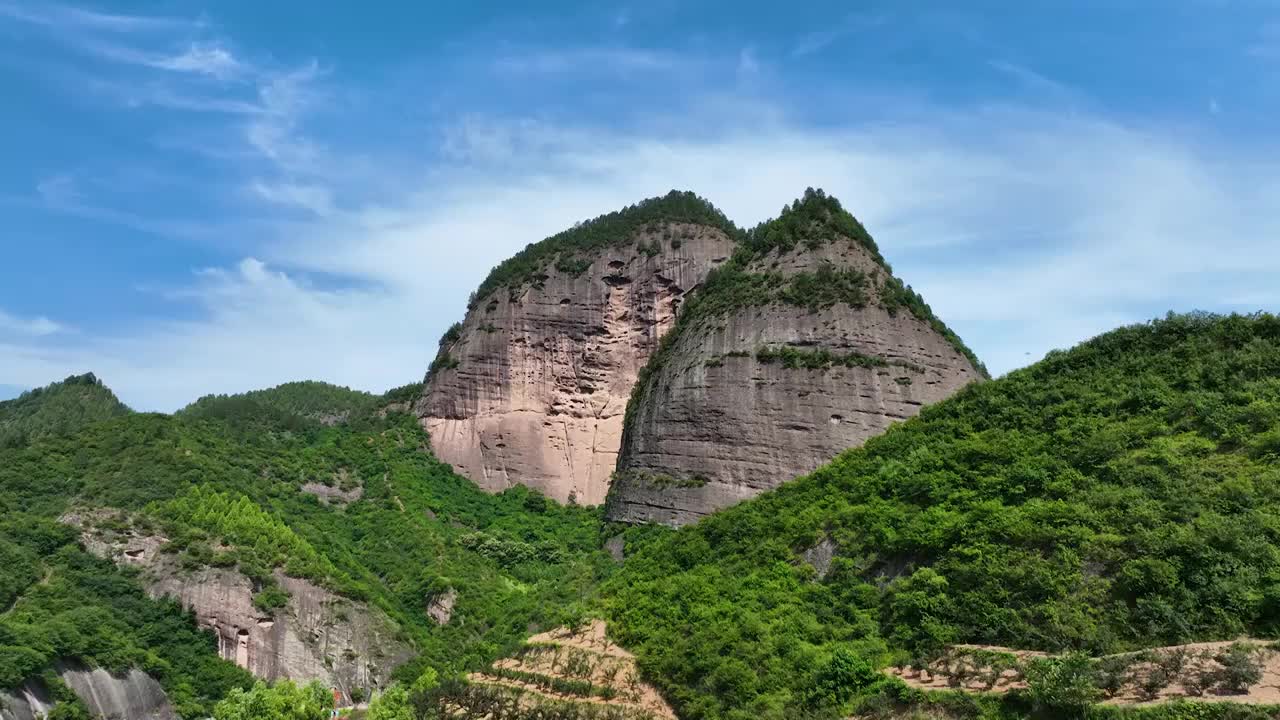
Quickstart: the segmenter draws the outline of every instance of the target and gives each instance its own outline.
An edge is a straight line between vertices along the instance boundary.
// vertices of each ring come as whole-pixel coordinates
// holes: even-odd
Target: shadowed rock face
[[[430,376],[416,410],[431,439],[434,453],[483,488],[496,492],[521,483],[563,502],[572,498],[584,505],[603,503],[620,446],[625,408],[636,378],[664,334],[672,327],[684,297],[704,280],[709,271],[729,258],[734,243],[722,230],[695,224],[666,223],[641,232],[619,246],[599,251],[580,275],[547,267],[541,282],[515,290],[501,288],[477,300],[464,322],[459,338],[445,349],[456,366],[441,368]]]
[[[174,598],[195,614],[198,624],[216,633],[219,655],[263,679],[317,680],[340,691],[349,699],[352,688],[374,689],[386,686],[392,671],[411,656],[411,649],[396,638],[396,626],[380,611],[335,594],[307,580],[289,577],[277,570],[274,578],[290,596],[286,606],[272,613],[253,606],[253,583],[236,569],[206,568],[193,571],[182,569],[172,557],[160,552],[165,539],[136,533],[109,536],[90,529],[86,518],[71,514],[62,519],[81,528],[84,546],[95,555],[140,568],[149,595]]]
[[[682,325],[660,363],[653,369],[632,410],[607,508],[610,520],[684,525],[818,468],[846,448],[855,447],[981,377],[979,370],[938,331],[903,307],[890,311],[880,299],[880,289],[889,276],[864,247],[845,238],[816,249],[769,254],[752,262],[746,270],[792,276],[826,267],[865,272],[867,302],[860,308],[841,303],[818,310],[781,302],[744,306]],[[835,363],[825,367],[788,367],[782,360],[759,351],[794,350],[801,358],[825,351],[832,357],[866,359],[866,365]]]
[[[115,718],[130,720],[177,720],[177,716],[159,682],[136,668],[122,675],[114,675],[101,668],[90,669],[79,665],[67,664],[57,668],[60,677],[85,705],[92,717]],[[13,691],[0,693],[0,717],[4,720],[33,720],[48,714],[55,704],[44,688],[33,682]]]

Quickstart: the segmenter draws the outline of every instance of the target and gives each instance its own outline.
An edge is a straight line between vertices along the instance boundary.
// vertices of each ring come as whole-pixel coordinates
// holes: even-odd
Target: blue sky
[[[452,3],[148,2],[67,4],[0,0],[0,214],[0,398],[77,372],[95,371],[136,409],[171,410],[204,393],[240,391],[310,377],[377,391],[421,378],[442,329],[462,315],[467,296],[491,266],[525,245],[578,221],[675,188],[696,190],[745,226],[765,219],[810,185],[832,192],[867,225],[896,269],[1000,373],[1118,325],[1181,310],[1250,311],[1280,307],[1280,156],[1275,119],[1280,108],[1280,4],[1274,0],[999,2],[729,3]]]

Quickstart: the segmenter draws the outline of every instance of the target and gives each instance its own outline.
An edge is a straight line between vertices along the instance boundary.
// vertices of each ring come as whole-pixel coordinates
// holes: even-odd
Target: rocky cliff
[[[915,293],[896,279],[866,231],[833,199],[812,190],[776,219],[753,230],[733,257],[688,304],[679,324],[647,367],[631,401],[616,476],[609,496],[608,517],[613,520],[681,525],[814,470],[841,451],[859,444],[984,376],[983,368]]]
[[[688,193],[673,193],[597,219],[534,245],[497,268],[473,297],[466,319],[446,334],[416,407],[436,455],[485,489],[498,491],[520,483],[560,500],[592,505],[604,502],[620,445],[626,404],[641,369],[671,327],[684,300],[716,266],[728,260],[734,245],[732,225],[708,204]]]
[[[158,681],[137,669],[116,676],[102,668],[89,668],[74,664],[62,664],[56,670],[62,682],[81,700],[91,717],[136,720],[177,720],[177,716]],[[0,693],[0,720],[35,720],[47,716],[56,704],[52,694],[39,682],[31,681],[14,691]]]
[[[207,567],[195,569],[182,568],[174,556],[162,552],[165,538],[132,530],[119,530],[119,523],[96,523],[107,510],[96,513],[67,515],[62,519],[81,528],[84,546],[96,555],[142,570],[142,580],[152,597],[172,597],[194,613],[198,623],[216,634],[220,656],[266,680],[286,678],[301,682],[316,680],[341,691],[349,700],[352,689],[372,690],[385,686],[393,669],[411,657],[411,649],[398,638],[396,625],[379,610],[340,596],[309,581],[275,572],[275,582],[289,595],[285,607],[265,612],[253,604],[254,582],[234,568]]]

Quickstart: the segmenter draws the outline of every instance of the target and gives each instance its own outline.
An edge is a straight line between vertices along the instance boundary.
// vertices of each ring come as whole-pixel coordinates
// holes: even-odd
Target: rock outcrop
[[[136,668],[118,676],[100,668],[89,668],[74,664],[62,664],[57,667],[58,675],[68,688],[73,691],[85,706],[91,717],[136,720],[177,720],[177,716],[159,682]],[[56,703],[48,690],[36,681],[31,681],[14,691],[0,693],[0,720],[35,720],[48,715]]]
[[[290,577],[277,570],[274,581],[290,596],[285,607],[269,612],[254,606],[254,582],[234,568],[183,569],[172,555],[163,553],[164,538],[132,531],[123,532],[93,527],[95,514],[68,514],[63,520],[80,528],[83,542],[90,553],[141,569],[147,592],[154,597],[172,597],[195,614],[197,622],[217,635],[219,655],[266,680],[285,678],[301,682],[316,680],[341,691],[349,700],[352,689],[370,690],[386,686],[393,669],[410,658],[413,651],[398,638],[395,624],[379,610],[338,595],[307,580]]]
[[[682,525],[816,469],[846,448],[856,446],[985,375],[979,364],[915,293],[895,278],[864,229],[832,199],[812,191],[777,219],[752,231],[739,254],[687,306],[678,326],[648,367],[628,411],[627,426],[607,511],[611,520]]]
[[[434,453],[483,488],[496,492],[521,483],[558,500],[594,505],[604,502],[620,444],[626,404],[638,375],[664,334],[674,325],[681,304],[714,268],[728,259],[734,246],[732,225],[703,201],[688,193],[674,193],[585,224],[535,245],[496,269],[474,297],[465,321],[446,334],[416,410],[430,436]]]

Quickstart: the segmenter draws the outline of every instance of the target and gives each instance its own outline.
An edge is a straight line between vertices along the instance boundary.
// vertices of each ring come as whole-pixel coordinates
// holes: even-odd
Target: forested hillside
[[[380,399],[310,386],[297,386],[242,397],[204,399],[179,415],[133,414],[0,452],[0,510],[6,519],[0,551],[15,561],[4,563],[0,602],[11,610],[0,617],[0,685],[8,689],[42,673],[59,657],[114,667],[138,666],[156,674],[189,718],[201,715],[230,687],[245,685],[246,674],[215,658],[215,644],[172,604],[146,601],[132,571],[121,571],[77,548],[75,531],[55,521],[69,511],[90,511],[100,524],[128,525],[132,532],[151,532],[167,540],[163,550],[186,568],[231,567],[252,578],[258,591],[253,600],[266,610],[281,606],[287,595],[274,579],[273,568],[384,610],[419,657],[397,672],[411,680],[427,665],[447,674],[480,668],[521,643],[530,631],[553,627],[578,614],[612,561],[600,549],[598,514],[584,509],[559,506],[521,488],[492,497],[431,458],[425,436],[412,416],[379,410],[399,394]],[[451,622],[439,626],[426,612],[432,599],[450,590],[457,595]],[[326,503],[316,488],[356,491],[350,503]],[[103,508],[123,511],[102,519]]]
[[[45,437],[73,432],[92,423],[127,414],[129,410],[95,375],[89,374],[68,377],[64,381],[26,392],[16,399],[0,402],[0,448],[17,447]]]
[[[1052,651],[1075,649],[1096,653],[1251,634],[1274,637],[1280,632],[1280,319],[1269,315],[1223,318],[1189,315],[1117,330],[993,382],[971,387],[806,477],[641,548],[605,586],[612,631],[685,718],[753,718],[834,717],[853,711],[874,678],[853,671],[901,660],[931,658],[951,643],[989,643]]]

